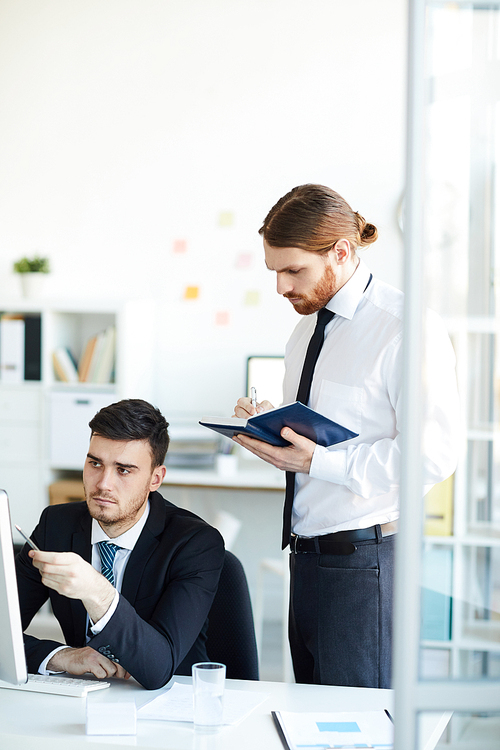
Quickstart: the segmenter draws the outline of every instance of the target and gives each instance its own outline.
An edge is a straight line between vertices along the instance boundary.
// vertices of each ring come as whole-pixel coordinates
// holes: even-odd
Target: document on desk
[[[162,693],[140,708],[137,713],[137,719],[193,722],[193,689],[191,684],[174,683],[171,688]],[[269,697],[269,693],[228,689],[224,690],[223,705],[223,725],[233,725],[239,723],[259,705]]]
[[[272,711],[272,715],[284,746],[288,750],[307,750],[311,748],[323,749],[338,748],[375,748],[379,750],[392,750],[393,746],[394,727],[389,715],[386,711],[371,711],[323,713]]]

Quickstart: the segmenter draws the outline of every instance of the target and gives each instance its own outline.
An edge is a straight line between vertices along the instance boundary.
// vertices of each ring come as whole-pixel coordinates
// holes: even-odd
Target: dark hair
[[[92,433],[108,439],[125,441],[138,440],[148,440],[151,450],[153,468],[163,464],[169,446],[168,423],[158,409],[142,399],[127,399],[112,404],[101,409],[89,423]]]
[[[352,248],[369,245],[377,239],[378,233],[375,226],[366,222],[361,215],[353,211],[346,201],[336,192],[325,186],[312,184],[306,184],[294,188],[279,200],[268,213],[259,232],[271,247],[298,247],[311,252],[326,253],[338,239],[344,238],[349,240]]]

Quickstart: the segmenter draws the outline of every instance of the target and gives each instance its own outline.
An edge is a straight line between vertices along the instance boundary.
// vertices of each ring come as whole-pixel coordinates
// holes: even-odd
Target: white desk
[[[268,698],[240,723],[212,735],[196,733],[192,725],[159,721],[138,721],[137,737],[86,737],[85,732],[85,699],[11,691],[0,689],[0,749],[5,750],[107,750],[111,747],[164,748],[171,750],[284,750],[270,714],[271,710],[308,711],[329,711],[393,709],[393,693],[389,690],[383,690],[227,680],[227,688],[250,690],[269,694]],[[146,691],[133,682],[115,681],[110,689],[91,694],[88,701],[113,702],[122,699],[135,699],[138,708],[161,691]],[[437,714],[425,722],[422,750],[433,750],[450,717]],[[178,682],[190,682],[190,678],[177,677]]]

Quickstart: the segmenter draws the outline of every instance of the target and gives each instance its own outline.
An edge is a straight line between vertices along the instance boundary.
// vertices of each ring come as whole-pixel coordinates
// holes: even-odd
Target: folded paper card
[[[281,431],[285,426],[289,427],[299,434],[310,439],[316,443],[326,447],[357,437],[358,434],[329,419],[299,402],[295,402],[253,416],[247,419],[239,418],[204,417],[198,423],[228,437],[232,437],[237,434],[244,434],[275,446],[287,446],[291,443],[280,436]]]

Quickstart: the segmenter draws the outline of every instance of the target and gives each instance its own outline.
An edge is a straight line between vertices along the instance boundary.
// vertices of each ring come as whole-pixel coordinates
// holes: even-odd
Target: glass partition
[[[403,500],[412,507],[402,509],[402,529],[398,563],[403,570],[396,593],[396,749],[418,747],[418,716],[432,708],[455,711],[438,747],[499,747],[500,679],[500,366],[498,299],[500,279],[500,182],[500,3],[410,1],[409,124],[407,203],[405,207],[406,285],[407,393],[424,393],[422,372],[416,376],[407,368],[421,369],[426,356],[423,323],[425,307],[433,308],[444,320],[455,350],[463,426],[460,456],[454,477],[430,490],[422,503],[420,450],[425,418],[425,395],[419,413],[407,406],[406,447],[403,457]],[[411,595],[403,593],[403,575],[415,584]],[[414,540],[415,528],[422,530],[417,544]],[[397,724],[406,721],[405,731]]]

